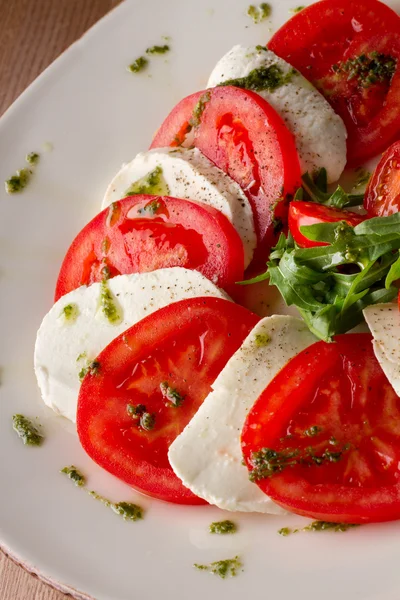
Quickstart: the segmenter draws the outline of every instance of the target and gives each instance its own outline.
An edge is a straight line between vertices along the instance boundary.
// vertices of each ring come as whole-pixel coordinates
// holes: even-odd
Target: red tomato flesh
[[[330,245],[327,243],[314,241],[309,239],[300,232],[300,227],[321,223],[327,223],[343,221],[354,227],[366,218],[350,212],[323,206],[313,202],[294,201],[290,203],[289,210],[289,229],[295,241],[299,246],[304,248]]]
[[[278,114],[267,102],[254,92],[229,86],[223,86],[189,96],[176,106],[166,119],[153,140],[151,148],[176,145],[181,138],[181,132],[192,128],[191,123],[195,123],[190,133],[192,142],[208,158],[240,185],[250,201],[253,211],[259,244],[257,254],[264,262],[278,232],[287,221],[287,200],[301,184],[299,161],[293,137]]]
[[[369,217],[378,217],[387,216],[399,212],[400,208],[400,142],[395,142],[383,155],[373,175],[368,184],[364,200],[364,206],[368,213]]]
[[[243,278],[244,266],[244,257],[242,241],[232,224],[220,211],[201,203],[169,197],[139,195],[125,198],[113,204],[95,217],[76,237],[65,256],[57,282],[55,300],[79,286],[101,281],[105,274],[110,277],[120,274],[138,273],[176,266],[197,270],[214,283],[226,289]]]
[[[316,519],[334,522],[355,523],[387,521],[400,518],[400,400],[386,378],[374,354],[370,334],[348,334],[336,336],[334,343],[317,342],[290,361],[279,373],[259,397],[248,416],[242,434],[242,448],[248,468],[252,473],[258,455],[253,454],[263,449],[273,449],[279,453],[281,469],[256,482],[260,488],[277,503],[295,513]]]
[[[83,448],[95,462],[117,477],[143,493],[170,502],[186,504],[200,504],[205,503],[183,486],[170,467],[167,455],[169,446],[182,431],[211,390],[211,384],[260,318],[244,308],[223,299],[206,297],[186,300],[172,304],[148,316],[114,340],[96,359],[99,364],[98,373],[86,374],[80,389],[77,414],[78,435]],[[129,414],[129,406],[143,405],[146,413],[154,417],[154,427],[149,430],[142,428],[140,420]]]
[[[318,88],[345,122],[348,133],[348,165],[357,166],[381,152],[400,135],[400,18],[392,9],[377,0],[323,0],[304,9],[289,20],[272,38],[268,44],[268,48],[290,63]]]

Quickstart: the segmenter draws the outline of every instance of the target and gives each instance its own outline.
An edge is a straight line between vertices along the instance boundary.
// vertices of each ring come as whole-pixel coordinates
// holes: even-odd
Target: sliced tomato
[[[148,316],[114,340],[97,358],[98,368],[83,379],[78,401],[77,422],[79,438],[84,449],[95,462],[117,477],[143,493],[166,501],[185,504],[198,504],[203,502],[186,489],[171,469],[167,455],[169,446],[189,422],[211,389],[211,385],[226,363],[258,321],[258,317],[244,308],[226,300],[208,297],[186,300],[172,304]]]
[[[55,300],[82,285],[88,285],[114,275],[153,271],[157,269],[178,266],[197,270],[216,284],[225,289],[243,278],[244,264],[243,244],[234,227],[220,211],[201,203],[168,197],[146,196],[141,195],[126,198],[111,205],[94,218],[75,238],[64,259],[56,287]]]
[[[304,9],[289,20],[272,38],[268,44],[268,48],[289,62],[320,90],[345,122],[348,132],[348,164],[352,166],[359,165],[382,151],[400,135],[400,18],[392,9],[377,0],[323,0]]]
[[[343,221],[347,222],[350,226],[356,226],[366,218],[357,214],[328,207],[312,202],[295,201],[290,203],[289,212],[289,229],[296,243],[301,247],[307,248],[308,247],[325,246],[330,244],[322,242],[312,241],[300,232],[300,227],[321,223],[329,223]]]
[[[387,216],[399,212],[400,208],[400,141],[393,144],[383,155],[373,175],[368,184],[364,200],[364,206],[370,217]]]
[[[242,434],[242,448],[251,477],[265,493],[282,506],[293,512],[312,518],[334,522],[355,523],[386,521],[400,518],[400,400],[387,380],[373,352],[371,335],[367,334],[347,334],[337,336],[334,343],[318,342],[302,352],[284,367],[259,397],[248,416]]]
[[[269,250],[279,232],[287,222],[287,201],[300,185],[300,168],[294,139],[282,120],[273,108],[257,94],[253,92],[225,85],[187,97],[170,113],[153,140],[151,148],[176,145],[176,140],[181,139],[181,132],[192,128],[190,141],[205,154],[213,163],[236,181],[243,189],[252,205],[259,245],[257,256],[265,262]],[[192,103],[191,118],[189,108]]]

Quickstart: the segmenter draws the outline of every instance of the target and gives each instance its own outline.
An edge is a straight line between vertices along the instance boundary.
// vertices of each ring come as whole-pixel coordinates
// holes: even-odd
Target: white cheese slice
[[[334,182],[338,180],[346,164],[346,143],[347,133],[344,123],[321,94],[300,74],[296,72],[292,76],[288,76],[288,81],[272,91],[264,90],[258,92],[278,113],[294,136],[299,156],[302,173],[308,172],[312,173],[322,167],[326,168],[329,182]],[[255,69],[276,66],[285,76],[292,71],[291,65],[270,51],[260,46],[254,47],[248,47],[236,45],[218,62],[210,76],[207,87],[214,87],[228,80],[246,77]]]
[[[204,156],[198,149],[176,148],[164,148],[151,150],[137,155],[131,162],[123,166],[110,183],[106,191],[102,205],[103,209],[112,203],[126,197],[127,192],[132,185],[159,167],[162,169],[162,176],[168,188],[170,196],[178,198],[200,201],[217,209],[225,215],[235,228],[243,242],[244,251],[245,267],[250,263],[257,243],[252,210],[249,202],[239,185]]]
[[[389,381],[397,394],[400,395],[400,312],[397,303],[385,303],[368,306],[363,311],[365,319],[373,336],[373,347],[375,355]]]
[[[233,356],[213,384],[213,389],[185,429],[170,446],[168,455],[171,466],[184,485],[198,496],[223,509],[234,511],[257,512],[279,514],[285,512],[265,495],[255,483],[250,482],[247,469],[242,463],[240,436],[247,414],[263,390],[288,361],[316,340],[302,320],[291,316],[276,315],[262,319],[248,336],[241,347]]]
[[[400,312],[397,303],[385,303],[368,306],[363,310],[363,314],[376,343],[381,349],[383,356],[390,362],[395,363],[400,365]]]
[[[372,342],[375,355],[382,369],[397,395],[400,396],[400,363],[397,363],[389,361],[382,350],[381,346],[379,346],[375,340]]]
[[[104,315],[100,306],[101,284],[96,282],[88,287],[82,286],[59,299],[44,318],[37,334],[34,357],[35,372],[44,403],[58,413],[75,422],[80,382],[79,374],[114,338],[149,314],[176,301],[201,296],[212,296],[229,299],[227,295],[221,291],[200,273],[177,267],[139,274],[121,275],[109,280],[108,286],[122,318],[115,324],[110,323]],[[70,320],[66,319],[63,311],[66,306],[73,306],[73,314]]]

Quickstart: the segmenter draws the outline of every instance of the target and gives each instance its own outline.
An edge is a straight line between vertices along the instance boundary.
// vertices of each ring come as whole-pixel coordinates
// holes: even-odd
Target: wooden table
[[[0,0],[0,116],[8,107],[33,80],[64,50],[77,39],[92,25],[122,0]],[[0,550],[0,600],[62,600],[68,597],[52,589],[24,571],[21,567],[14,565]]]

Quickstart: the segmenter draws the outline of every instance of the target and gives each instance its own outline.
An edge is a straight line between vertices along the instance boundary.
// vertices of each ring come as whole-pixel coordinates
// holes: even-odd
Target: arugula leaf
[[[301,228],[301,232],[311,239],[324,242],[329,245],[307,248],[300,248],[295,245],[292,238],[281,235],[278,243],[271,253],[267,271],[247,283],[269,278],[271,284],[278,288],[287,305],[295,305],[299,310],[310,330],[318,337],[326,341],[331,341],[333,335],[346,332],[354,327],[363,320],[362,309],[371,304],[391,301],[397,293],[397,289],[391,284],[400,278],[400,214],[365,221],[353,228],[345,222],[317,224]]]
[[[302,177],[302,187],[307,196],[310,201],[330,207],[341,209],[362,204],[364,199],[364,194],[347,194],[340,185],[339,185],[333,194],[327,192],[327,186],[324,181],[324,176],[321,177],[321,170],[315,179],[315,182],[307,172]]]
[[[392,264],[388,273],[385,280],[385,285],[386,289],[389,289],[393,282],[399,279],[400,279],[400,256],[399,254],[396,261]]]

